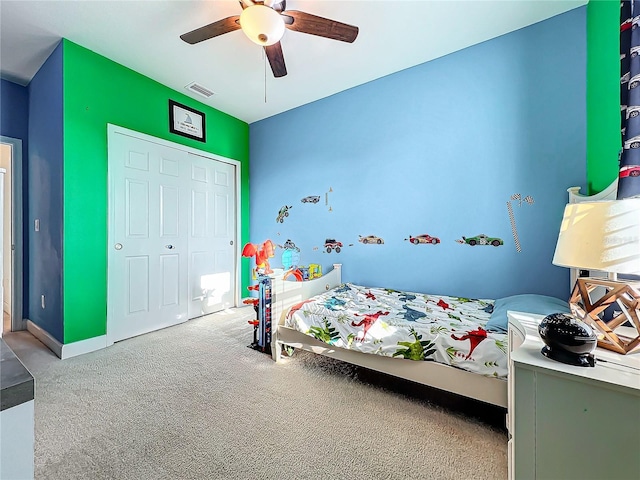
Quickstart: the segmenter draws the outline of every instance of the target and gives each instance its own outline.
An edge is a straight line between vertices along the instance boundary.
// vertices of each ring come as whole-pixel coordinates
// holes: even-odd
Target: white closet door
[[[230,164],[191,154],[189,187],[191,208],[189,238],[189,319],[234,306],[235,297],[234,293],[236,282],[236,248],[234,244],[236,235],[236,168]]]
[[[188,191],[182,186],[189,174],[189,155],[182,151],[125,135],[116,133],[110,143],[109,160],[110,190],[109,264],[108,277],[108,340],[113,342],[179,323],[187,320],[188,242],[189,204]]]

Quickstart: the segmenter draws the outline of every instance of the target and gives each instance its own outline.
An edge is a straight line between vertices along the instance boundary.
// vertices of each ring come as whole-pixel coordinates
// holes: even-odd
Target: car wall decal
[[[384,240],[381,238],[374,235],[363,236],[359,235],[359,239],[358,241],[364,244],[384,244]]]
[[[331,238],[327,238],[325,241],[324,245],[325,251],[328,253],[332,253],[330,252],[335,251],[336,253],[340,253],[341,249],[343,246],[342,242],[335,240],[337,239]]]
[[[276,245],[279,247],[283,249],[296,250],[294,251],[300,252],[300,248],[296,246],[296,245],[291,239],[287,239],[284,245]]]
[[[307,196],[301,199],[301,202],[304,203],[309,203],[314,204],[319,203],[321,197],[318,195],[310,195],[312,196]]]
[[[484,234],[480,234],[473,237],[468,237],[462,236],[461,240],[456,240],[457,243],[466,244],[471,246],[482,245],[489,245],[498,247],[504,245],[504,241],[497,237],[491,237]]]
[[[522,194],[516,193],[511,196],[509,201],[507,201],[507,208],[513,236],[516,249],[518,253],[522,250],[516,224],[515,217],[511,201],[517,202],[518,206],[522,208],[523,202],[528,205],[532,205],[534,201],[533,197],[529,195],[522,197]]]
[[[414,236],[410,235],[409,238],[405,238],[404,241],[408,240],[412,244],[416,245],[421,244],[428,244],[435,245],[441,243],[440,238],[432,236],[428,234],[422,234]]]
[[[281,257],[282,261],[283,269],[288,270],[298,266],[300,261],[300,249],[291,239],[287,239],[284,245],[276,245],[284,250]]]
[[[281,207],[278,214],[276,218],[276,222],[279,223],[283,223],[285,218],[289,216],[289,211],[292,207],[293,206],[289,206],[285,205],[285,206]]]

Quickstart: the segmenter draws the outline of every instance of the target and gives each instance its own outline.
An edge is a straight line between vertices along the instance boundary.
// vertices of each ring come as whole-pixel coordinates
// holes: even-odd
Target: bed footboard
[[[299,303],[321,293],[338,286],[342,283],[341,270],[341,264],[333,264],[333,269],[321,277],[308,281],[299,282],[285,281],[282,275],[274,278],[272,281],[272,290],[273,294],[272,307],[272,329],[271,348],[273,360],[277,362],[280,360],[282,347],[283,343],[280,339],[278,333],[279,326],[284,323],[285,317],[290,308]]]

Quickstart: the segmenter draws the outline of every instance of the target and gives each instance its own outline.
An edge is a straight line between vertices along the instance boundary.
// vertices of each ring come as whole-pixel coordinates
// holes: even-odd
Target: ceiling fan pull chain
[[[266,88],[267,79],[266,81],[267,75],[267,66],[266,68],[267,61],[266,52],[263,47],[263,51],[264,69],[264,102],[266,105],[267,101],[267,86]]]

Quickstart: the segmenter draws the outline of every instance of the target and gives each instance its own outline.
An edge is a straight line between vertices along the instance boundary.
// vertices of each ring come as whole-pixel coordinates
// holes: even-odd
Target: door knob
[[[165,248],[169,249],[173,249],[175,248],[174,246],[169,244],[170,245],[165,245]]]
[[[232,239],[230,242],[230,245],[233,245],[234,243]]]
[[[115,249],[117,250],[121,250],[123,247],[124,246],[120,243],[116,243],[114,246]]]

